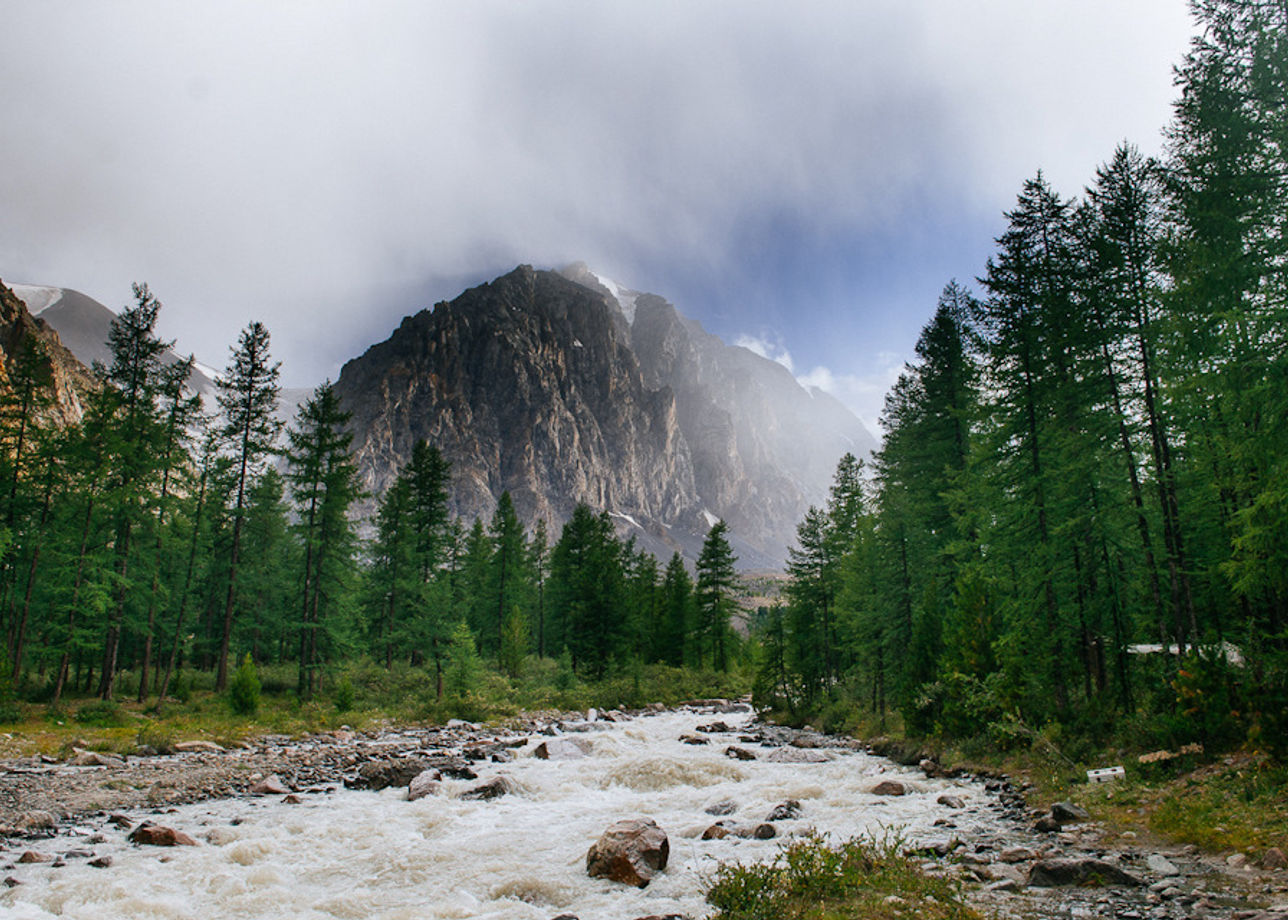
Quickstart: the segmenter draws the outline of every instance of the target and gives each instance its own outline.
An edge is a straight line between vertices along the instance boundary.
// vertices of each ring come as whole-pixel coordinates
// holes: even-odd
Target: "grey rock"
[[[1163,876],[1175,876],[1180,874],[1179,868],[1164,856],[1161,854],[1151,854],[1147,857],[1146,864],[1150,871]]]
[[[1097,884],[1115,887],[1138,887],[1143,884],[1141,880],[1109,862],[1092,858],[1071,857],[1046,859],[1035,862],[1030,871],[1028,883],[1031,887],[1085,886]]]
[[[765,820],[770,822],[794,819],[799,817],[802,810],[801,803],[796,800],[789,800],[776,806],[769,814]]]
[[[1069,802],[1057,802],[1051,806],[1050,815],[1062,825],[1090,820],[1090,814],[1080,806]]]

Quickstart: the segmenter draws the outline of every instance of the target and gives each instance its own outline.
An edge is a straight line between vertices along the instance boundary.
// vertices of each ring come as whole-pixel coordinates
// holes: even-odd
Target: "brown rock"
[[[252,784],[248,791],[252,795],[262,796],[267,795],[286,795],[290,793],[290,789],[283,782],[278,775],[273,774]]]
[[[716,823],[707,828],[701,836],[702,840],[722,839],[728,836],[732,833],[731,829],[722,823]]]
[[[1060,831],[1061,825],[1055,818],[1050,815],[1044,815],[1036,821],[1033,827],[1033,831],[1044,833],[1054,833]]]
[[[18,825],[21,831],[27,832],[53,829],[56,825],[57,820],[51,812],[40,810],[34,810],[24,814],[19,820]]]
[[[777,835],[777,831],[773,824],[766,823],[762,823],[755,826],[751,831],[750,836],[756,839],[774,839]]]
[[[692,734],[684,734],[678,739],[682,742],[689,745],[707,745],[709,742],[707,738]]]
[[[611,825],[587,853],[587,872],[592,877],[604,878],[642,888],[648,885],[657,872],[665,869],[669,856],[669,842],[665,833],[652,819],[626,819]]]
[[[196,846],[197,842],[183,832],[167,827],[146,822],[135,829],[127,838],[131,842],[137,844],[159,846]]]
[[[965,807],[965,802],[961,797],[949,794],[942,794],[936,799],[937,803],[946,807],[956,809],[960,809]]]
[[[133,821],[125,815],[117,814],[112,814],[107,822],[119,828],[127,830],[133,827]]]
[[[1261,861],[1262,867],[1268,869],[1281,869],[1288,868],[1288,859],[1282,850],[1276,847],[1272,847],[1266,851]]]
[[[744,748],[736,746],[727,746],[724,751],[725,756],[744,761],[751,761],[757,759],[755,753]]]
[[[435,770],[426,770],[416,776],[408,786],[407,801],[414,801],[437,793],[441,785],[439,772]]]
[[[19,864],[45,863],[54,862],[52,856],[33,851],[26,851],[15,861]]]
[[[112,864],[113,861],[111,855],[105,855],[91,860],[88,865],[95,868],[109,868]]]
[[[125,765],[125,760],[119,756],[91,751],[76,749],[68,764],[75,766],[90,766],[121,767]]]
[[[518,791],[518,787],[514,780],[505,774],[499,774],[492,779],[461,794],[460,799],[489,800]]]
[[[871,794],[886,796],[904,796],[907,792],[907,788],[902,782],[895,780],[883,780],[875,785],[871,790]]]
[[[282,804],[295,805],[299,805],[303,803],[300,797],[292,793],[284,796],[282,800]]]

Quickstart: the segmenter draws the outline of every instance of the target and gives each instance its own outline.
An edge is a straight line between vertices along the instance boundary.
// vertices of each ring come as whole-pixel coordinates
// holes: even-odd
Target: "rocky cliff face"
[[[490,514],[501,491],[509,490],[521,518],[561,524],[579,501],[613,513],[621,528],[655,554],[668,555],[674,548],[693,559],[711,522],[720,517],[729,523],[743,567],[780,565],[804,509],[825,497],[835,463],[846,450],[864,454],[873,443],[856,418],[836,402],[802,389],[785,369],[744,349],[726,346],[658,297],[607,287],[580,265],[561,274],[522,268],[404,320],[391,337],[345,365],[336,386],[352,419],[358,462],[368,488],[378,495],[392,481],[421,437],[437,445],[452,463],[456,511],[466,517]]]
[[[32,315],[25,304],[11,289],[0,282],[0,387],[7,386],[10,368],[28,341],[37,341],[42,344],[50,367],[54,392],[54,399],[49,409],[50,420],[59,426],[78,422],[83,415],[82,398],[99,385],[88,370],[61,342],[58,335],[47,323]]]

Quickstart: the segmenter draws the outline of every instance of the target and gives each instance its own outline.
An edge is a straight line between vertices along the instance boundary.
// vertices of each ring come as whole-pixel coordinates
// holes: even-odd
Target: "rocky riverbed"
[[[980,908],[1001,917],[1248,918],[1288,920],[1288,877],[1282,869],[1240,864],[1185,848],[1148,847],[1108,835],[1072,802],[1036,815],[1006,778],[949,774],[927,761],[912,769],[865,755],[852,740],[760,724],[742,704],[702,700],[677,712],[545,713],[490,729],[466,723],[362,732],[343,730],[301,738],[265,737],[227,751],[203,740],[176,744],[174,751],[123,758],[82,749],[63,761],[42,757],[0,762],[0,878],[0,911],[33,918],[53,915],[50,904],[66,905],[78,873],[86,879],[138,872],[142,858],[168,862],[189,843],[195,848],[222,848],[230,859],[192,870],[197,878],[252,862],[265,868],[237,882],[223,907],[240,909],[256,888],[288,884],[273,855],[289,862],[290,837],[272,837],[266,828],[285,822],[299,838],[314,833],[311,822],[356,806],[351,789],[375,794],[380,826],[330,826],[316,833],[439,837],[476,820],[492,829],[484,845],[464,836],[457,847],[481,847],[528,822],[547,828],[559,808],[617,808],[619,790],[628,789],[638,797],[619,806],[664,814],[663,829],[691,861],[660,871],[647,900],[614,899],[614,881],[596,881],[590,901],[569,882],[549,881],[539,872],[487,887],[476,910],[458,905],[444,916],[635,917],[650,909],[701,916],[679,880],[713,858],[769,858],[778,839],[817,830],[849,833],[845,810],[864,812],[866,829],[896,825],[926,872],[960,878]],[[506,861],[530,860],[531,852],[489,851],[472,871],[502,875]],[[608,821],[585,840],[572,839],[557,865],[569,874]],[[530,818],[502,803],[526,800],[556,809]],[[405,856],[412,879],[421,879],[414,847]],[[373,916],[387,896],[372,892]],[[678,803],[660,798],[673,789],[684,795]],[[412,812],[419,824],[397,827]],[[598,768],[603,775],[578,789]]]

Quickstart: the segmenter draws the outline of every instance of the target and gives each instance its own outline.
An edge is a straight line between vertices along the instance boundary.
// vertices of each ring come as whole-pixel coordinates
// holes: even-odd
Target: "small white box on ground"
[[[1117,781],[1125,778],[1125,769],[1121,766],[1110,767],[1090,770],[1087,771],[1088,782],[1093,783],[1101,783]]]

